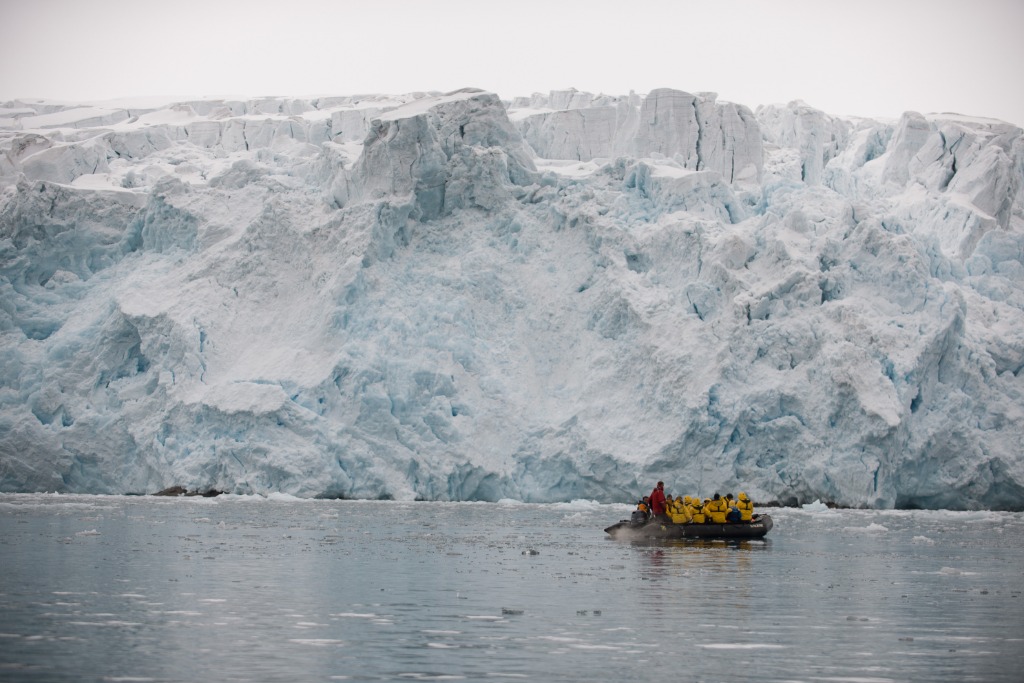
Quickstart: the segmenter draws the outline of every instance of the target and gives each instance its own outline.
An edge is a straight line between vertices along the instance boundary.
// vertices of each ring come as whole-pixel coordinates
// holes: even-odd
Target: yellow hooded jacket
[[[690,509],[691,511],[691,516],[693,523],[702,524],[706,522],[706,516],[703,510],[703,506],[699,498],[693,497]]]
[[[669,516],[673,523],[680,524],[691,522],[691,516],[688,512],[681,498],[677,497],[670,503],[668,510]]]
[[[709,515],[711,523],[718,524],[725,524],[728,511],[728,507],[724,498],[719,498],[711,501],[705,508],[705,512]]]
[[[735,504],[740,511],[741,515],[741,520],[744,522],[748,522],[752,520],[753,512],[753,502],[749,499],[745,493],[741,492],[738,495],[738,499]]]

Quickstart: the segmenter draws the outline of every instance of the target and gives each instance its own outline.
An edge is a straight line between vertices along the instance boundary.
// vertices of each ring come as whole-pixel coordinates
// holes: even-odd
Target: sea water
[[[609,539],[602,528],[628,515],[630,507],[580,501],[559,505],[318,501],[279,497],[157,498],[21,494],[0,496],[0,681],[244,681],[511,680],[562,681],[924,681],[1021,681],[1024,663],[1024,518],[1020,513],[973,512],[837,511],[818,508],[769,510],[776,525],[765,540],[734,542],[691,541],[632,543]]]

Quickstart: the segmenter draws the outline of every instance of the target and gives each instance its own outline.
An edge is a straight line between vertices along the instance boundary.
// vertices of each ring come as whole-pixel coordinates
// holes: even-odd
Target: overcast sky
[[[800,99],[831,114],[894,118],[904,111],[947,111],[999,118],[1024,126],[1024,0],[646,0],[610,2],[605,0],[333,0],[0,0],[0,100],[31,98],[89,101],[141,96],[234,96],[390,93],[480,87],[508,97],[565,88],[619,94],[668,86],[692,92],[715,91],[721,98],[750,106]]]

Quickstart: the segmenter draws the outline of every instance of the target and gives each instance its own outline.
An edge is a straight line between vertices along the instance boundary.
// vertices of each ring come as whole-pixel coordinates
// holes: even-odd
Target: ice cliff
[[[750,109],[707,94],[664,89],[620,98],[569,91],[503,101],[484,91],[334,98],[194,101],[159,107],[7,102],[0,111],[0,491],[153,492],[176,484],[195,490],[398,499],[632,500],[662,478],[673,493],[746,492],[758,502],[820,500],[869,507],[1024,508],[1024,131],[1001,121],[907,112],[898,122],[832,117],[801,102]]]

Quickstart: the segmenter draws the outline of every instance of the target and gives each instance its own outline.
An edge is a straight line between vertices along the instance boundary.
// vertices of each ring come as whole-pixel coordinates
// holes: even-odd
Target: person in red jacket
[[[664,481],[659,481],[650,496],[650,502],[651,512],[655,517],[666,518],[666,500],[664,490]]]

